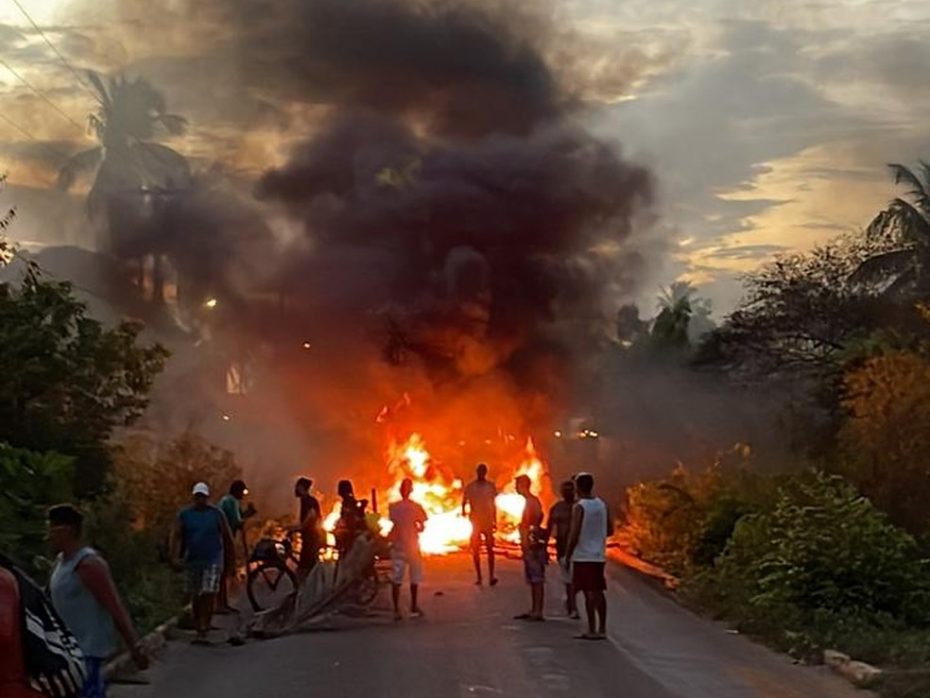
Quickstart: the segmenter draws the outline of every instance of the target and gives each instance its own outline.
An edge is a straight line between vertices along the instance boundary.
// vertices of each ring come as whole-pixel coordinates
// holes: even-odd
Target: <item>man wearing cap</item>
[[[188,571],[192,605],[192,612],[196,635],[193,644],[208,644],[207,634],[211,626],[217,595],[223,580],[224,570],[230,574],[236,570],[232,536],[224,514],[209,503],[210,490],[206,483],[200,481],[192,489],[193,503],[180,511],[176,524],[173,546],[176,559],[182,559]]]
[[[234,540],[237,534],[241,535],[243,547],[248,558],[248,548],[245,536],[245,521],[256,514],[255,506],[250,502],[247,508],[242,509],[241,502],[249,492],[244,480],[238,479],[233,481],[227,494],[220,499],[218,506],[225,516]],[[229,605],[227,585],[221,583],[219,595],[217,613],[228,613],[234,611]]]

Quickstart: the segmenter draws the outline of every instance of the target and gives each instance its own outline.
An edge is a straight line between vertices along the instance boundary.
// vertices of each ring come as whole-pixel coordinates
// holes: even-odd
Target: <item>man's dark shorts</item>
[[[525,577],[527,583],[532,585],[545,583],[545,568],[548,562],[548,553],[544,546],[534,546],[523,550],[523,558]]]
[[[572,563],[572,585],[574,590],[579,592],[592,591],[605,591],[607,587],[606,582],[605,569],[606,563],[602,562],[579,562],[577,561]]]

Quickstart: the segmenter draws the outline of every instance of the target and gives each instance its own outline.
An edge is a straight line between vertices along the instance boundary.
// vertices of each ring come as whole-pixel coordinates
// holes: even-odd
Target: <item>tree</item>
[[[867,235],[877,242],[884,243],[886,248],[867,258],[858,266],[853,275],[853,280],[892,296],[909,296],[926,297],[930,292],[930,164],[921,161],[918,173],[901,164],[890,164],[889,167],[894,175],[895,184],[906,183],[910,188],[906,198],[897,197],[881,212],[873,220],[867,229]]]
[[[844,472],[879,507],[890,514],[894,521],[916,533],[925,533],[930,528],[927,501],[930,496],[930,481],[928,477],[927,454],[930,450],[930,362],[925,357],[911,351],[887,351],[872,357],[845,374],[843,405],[848,414],[841,432],[841,443],[847,456]]]
[[[53,453],[38,453],[0,443],[0,550],[15,556],[18,562],[31,571],[36,571],[38,567],[37,560],[42,557],[45,550],[46,507],[73,499],[73,476],[72,459]]]
[[[653,345],[660,350],[683,350],[689,348],[689,327],[694,310],[693,305],[696,289],[688,282],[675,282],[669,288],[661,290],[658,303],[659,312],[654,321],[651,333]]]
[[[93,173],[95,178],[87,199],[89,216],[106,234],[104,247],[125,258],[138,258],[148,254],[156,254],[156,265],[163,250],[151,249],[150,236],[145,235],[165,192],[171,193],[189,188],[191,179],[190,168],[185,158],[172,149],[153,141],[159,130],[171,135],[183,134],[186,123],[185,118],[168,113],[164,96],[143,78],[129,79],[123,76],[106,79],[93,71],[87,74],[97,95],[98,109],[90,118],[90,126],[101,145],[75,154],[60,171],[58,186],[67,191],[81,175]]]
[[[808,252],[783,256],[744,277],[747,290],[745,299],[720,327],[708,336],[698,353],[697,364],[720,367],[753,380],[778,378],[801,379],[832,376],[842,367],[851,346],[885,327],[915,329],[919,324],[911,309],[898,306],[888,300],[869,293],[852,279],[853,272],[882,246],[874,241],[852,237],[842,237]]]
[[[106,443],[115,428],[133,423],[146,407],[148,393],[168,354],[160,345],[139,346],[140,325],[124,322],[110,329],[88,316],[86,306],[74,297],[68,283],[46,281],[31,267],[20,284],[0,283],[0,442],[41,452],[54,451],[74,457],[78,487],[82,493],[93,492],[102,485],[109,460]]]

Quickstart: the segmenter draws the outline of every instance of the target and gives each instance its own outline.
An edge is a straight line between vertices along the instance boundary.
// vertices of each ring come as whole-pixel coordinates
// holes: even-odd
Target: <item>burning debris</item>
[[[439,460],[433,457],[421,435],[415,432],[403,441],[391,440],[385,455],[386,469],[392,484],[376,496],[379,501],[389,501],[395,498],[401,482],[407,477],[413,481],[412,499],[423,506],[429,517],[420,539],[421,550],[428,554],[443,554],[461,549],[468,544],[472,533],[472,524],[462,512],[464,482]],[[523,511],[524,500],[514,490],[512,482],[516,476],[525,475],[530,477],[534,491],[541,492],[548,483],[548,470],[536,451],[532,439],[527,439],[522,454],[516,454],[516,461],[499,469],[508,483],[497,497],[498,516],[498,535],[500,540],[514,543],[518,542],[517,528]],[[331,539],[340,515],[340,509],[337,503],[325,518],[324,527],[329,533]],[[381,535],[389,535],[392,523],[382,515],[379,520]]]

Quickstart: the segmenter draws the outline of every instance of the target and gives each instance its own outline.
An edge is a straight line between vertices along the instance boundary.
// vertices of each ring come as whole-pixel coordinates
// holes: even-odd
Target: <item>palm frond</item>
[[[57,188],[63,191],[67,191],[74,183],[80,175],[93,171],[100,163],[103,157],[103,149],[100,147],[96,147],[78,153],[72,156],[59,171],[57,183]]]
[[[93,86],[100,102],[105,108],[109,108],[111,104],[111,95],[98,72],[89,70],[87,73],[88,78]]]
[[[876,240],[881,238],[894,239],[899,238],[904,241],[916,242],[922,244],[930,244],[930,213],[926,214],[911,203],[901,198],[896,198],[881,212],[874,218],[867,228],[866,232],[869,237]]]
[[[854,283],[875,284],[881,284],[886,283],[892,278],[896,281],[899,276],[915,263],[916,253],[914,247],[909,247],[879,254],[864,260],[856,269],[850,277],[850,281]]]
[[[896,163],[892,163],[887,165],[894,175],[895,184],[906,183],[910,188],[908,193],[923,211],[930,215],[930,180],[923,182],[917,174],[909,168],[903,165]],[[926,169],[926,165],[921,163],[922,166]]]

